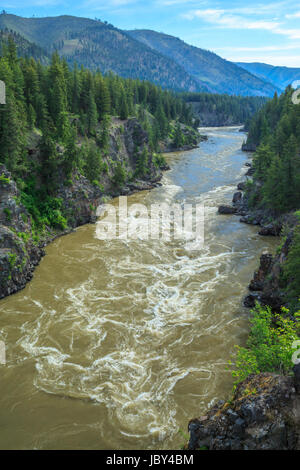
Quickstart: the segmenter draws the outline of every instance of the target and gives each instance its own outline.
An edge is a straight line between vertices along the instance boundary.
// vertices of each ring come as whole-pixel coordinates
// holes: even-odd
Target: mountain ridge
[[[3,12],[0,16],[0,30],[10,30],[21,35],[27,40],[43,48],[49,53],[55,50],[71,64],[76,62],[93,70],[100,69],[103,74],[111,71],[125,78],[134,78],[150,81],[157,85],[176,91],[223,93],[234,95],[253,96],[273,96],[277,88],[238,66],[218,56],[214,53],[188,45],[178,38],[168,35],[147,30],[123,31],[108,23],[97,20],[66,15],[56,17],[32,18],[25,18]],[[175,51],[161,43],[168,41],[176,46],[179,51]],[[145,43],[145,31],[150,36]],[[154,44],[153,35],[160,40]],[[139,31],[143,32],[142,37]]]
[[[273,84],[279,88],[283,91],[287,86],[291,84],[296,80],[300,80],[300,68],[283,66],[274,66],[269,64],[258,62],[244,63],[246,62],[235,62],[238,66],[243,68],[253,74]]]
[[[274,92],[279,90],[279,89],[254,75],[233,63],[222,58],[213,52],[193,46],[189,45],[179,38],[167,34],[145,29],[141,30],[136,30],[127,31],[131,36],[168,57],[183,65],[187,72],[198,81],[208,88],[210,92],[225,93],[233,95],[254,96],[273,96]]]

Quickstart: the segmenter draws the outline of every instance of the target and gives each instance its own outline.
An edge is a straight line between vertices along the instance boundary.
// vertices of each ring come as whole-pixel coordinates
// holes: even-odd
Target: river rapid
[[[229,398],[234,380],[226,367],[235,344],[244,345],[249,331],[249,311],[242,306],[242,300],[262,252],[275,246],[274,239],[259,236],[255,227],[239,223],[239,217],[216,214],[218,205],[230,202],[237,183],[241,181],[246,171],[247,154],[240,150],[245,135],[236,128],[207,128],[200,131],[209,137],[195,150],[166,155],[171,170],[164,174],[161,187],[135,194],[128,198],[128,205],[134,203],[152,204],[156,202],[205,204],[205,239],[203,248],[193,249],[183,240],[118,240],[102,241],[96,238],[95,225],[87,225],[66,236],[57,239],[45,249],[47,253],[36,270],[32,281],[21,292],[0,301],[0,340],[5,341],[7,364],[0,366],[0,449],[178,449],[185,441],[180,430],[186,435],[188,420],[204,413],[206,408],[216,400]]]

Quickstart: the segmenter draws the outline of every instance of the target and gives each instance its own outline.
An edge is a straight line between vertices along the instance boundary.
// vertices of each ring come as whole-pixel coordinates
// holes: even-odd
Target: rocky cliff
[[[226,403],[220,402],[208,411],[206,415],[190,421],[189,426],[190,438],[188,446],[190,450],[200,449],[219,450],[300,450],[300,407],[299,366],[294,377],[277,375],[269,373],[252,374],[245,380],[238,384],[232,400]]]
[[[300,364],[293,367],[294,375],[284,376],[269,373],[253,374],[237,385],[233,398],[227,403],[220,403],[208,411],[206,416],[191,421],[189,425],[190,436],[189,449],[197,448],[239,450],[289,450],[300,449]],[[284,227],[286,234],[275,255],[268,253],[261,254],[259,267],[249,285],[250,294],[244,299],[244,306],[253,308],[257,302],[271,307],[272,311],[280,313],[285,301],[285,295],[281,285],[281,275],[293,238],[293,230],[297,223],[297,218],[294,213],[285,214],[277,217],[269,210],[262,209],[256,210],[249,208],[249,196],[244,193],[246,182],[241,182],[238,186],[238,191],[234,194],[231,207],[224,205],[219,207],[219,213],[226,214],[234,214],[240,216],[240,222],[255,225],[259,227],[258,233],[262,236],[279,236]],[[247,177],[253,174],[251,163],[247,162]],[[255,191],[259,192],[260,188],[256,186]]]
[[[64,212],[68,217],[68,230],[56,230],[48,228],[41,237],[36,234],[30,215],[20,200],[20,192],[5,167],[1,165],[0,170],[0,299],[25,287],[26,283],[32,278],[34,269],[44,254],[44,247],[57,236],[67,233],[75,227],[95,220],[94,209],[100,203],[101,193],[98,188],[90,184],[87,179],[80,175],[74,179],[74,183],[69,187],[61,186],[56,195],[63,200]]]
[[[104,198],[131,193],[143,189],[149,189],[157,185],[162,175],[162,164],[156,164],[153,155],[150,150],[148,135],[142,128],[137,119],[133,118],[125,121],[121,121],[117,119],[112,120],[109,133],[109,149],[104,159],[107,165],[107,171],[102,177],[101,185],[95,185],[75,170],[69,180],[65,182],[65,176],[61,174],[54,196],[62,202],[61,210],[67,221],[67,228],[63,230],[46,227],[43,233],[36,233],[35,226],[29,213],[21,202],[20,192],[11,175],[4,166],[0,166],[0,298],[12,294],[25,287],[26,283],[31,279],[35,268],[44,254],[44,247],[56,237],[67,233],[76,227],[96,220],[96,209]],[[147,172],[143,177],[138,179],[133,177],[137,164],[139,156],[145,147],[148,153]],[[119,162],[126,170],[127,179],[119,185],[114,182],[113,178],[115,167]],[[37,148],[31,148],[27,150],[33,158]],[[63,153],[63,149],[58,149]]]

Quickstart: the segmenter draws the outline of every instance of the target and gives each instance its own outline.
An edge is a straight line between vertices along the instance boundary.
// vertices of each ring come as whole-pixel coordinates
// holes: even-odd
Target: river
[[[243,179],[248,156],[240,150],[245,135],[236,128],[201,129],[210,137],[195,150],[166,155],[171,170],[165,173],[160,187],[130,196],[127,203],[186,202],[205,205],[205,240],[203,248],[189,249],[185,241],[139,240],[121,240],[101,241],[95,237],[95,225],[86,225],[50,244],[30,283],[21,292],[0,301],[0,340],[5,341],[7,364],[0,366],[0,449],[178,449],[183,444],[189,419],[203,414],[206,408],[216,400],[228,398],[234,382],[226,366],[235,344],[244,344],[249,330],[249,311],[242,307],[242,299],[263,251],[275,247],[274,239],[259,236],[255,227],[239,223],[238,216],[217,215],[217,205],[230,202],[237,183]]]

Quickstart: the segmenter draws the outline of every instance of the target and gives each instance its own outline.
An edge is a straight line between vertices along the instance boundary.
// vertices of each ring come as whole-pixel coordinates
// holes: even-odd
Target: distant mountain
[[[209,51],[188,45],[183,41],[178,38],[168,35],[149,30],[134,30],[128,32],[131,36],[164,55],[174,60],[183,66],[186,71],[200,83],[208,88],[210,92],[224,93],[232,95],[255,96],[273,96],[275,91],[278,91],[278,88],[246,71],[233,63],[228,61]]]
[[[93,70],[99,69],[104,73],[111,71],[123,77],[137,78],[143,80],[148,80],[163,87],[179,91],[223,93],[247,96],[273,96],[277,88],[255,76],[234,64],[223,59],[215,54],[186,44],[178,38],[151,31],[122,31],[109,24],[96,20],[71,16],[66,16],[39,18],[24,18],[2,12],[0,16],[0,31],[13,31],[29,42],[45,50],[47,55],[56,50],[72,65],[75,61]]]
[[[91,69],[100,69],[103,73],[112,71],[121,76],[148,80],[165,88],[176,90],[203,91],[208,91],[192,77],[180,66],[172,60],[135,40],[124,32],[110,25],[94,20],[69,16],[65,16],[42,18],[23,18],[8,14],[0,14],[0,29],[7,29],[17,32],[29,41],[33,42],[46,49],[49,53],[56,49],[71,65],[74,61]]]
[[[8,30],[0,30],[0,54],[2,49],[7,43],[9,37],[12,37],[17,47],[17,52],[20,57],[32,57],[36,60],[39,60],[42,64],[47,65],[50,61],[50,56],[47,51],[33,43],[27,40],[22,36],[16,32],[12,32]]]
[[[241,67],[260,78],[267,81],[277,87],[283,90],[295,80],[300,80],[300,68],[291,68],[283,66],[274,66],[262,63],[248,63],[238,62],[235,64]]]

